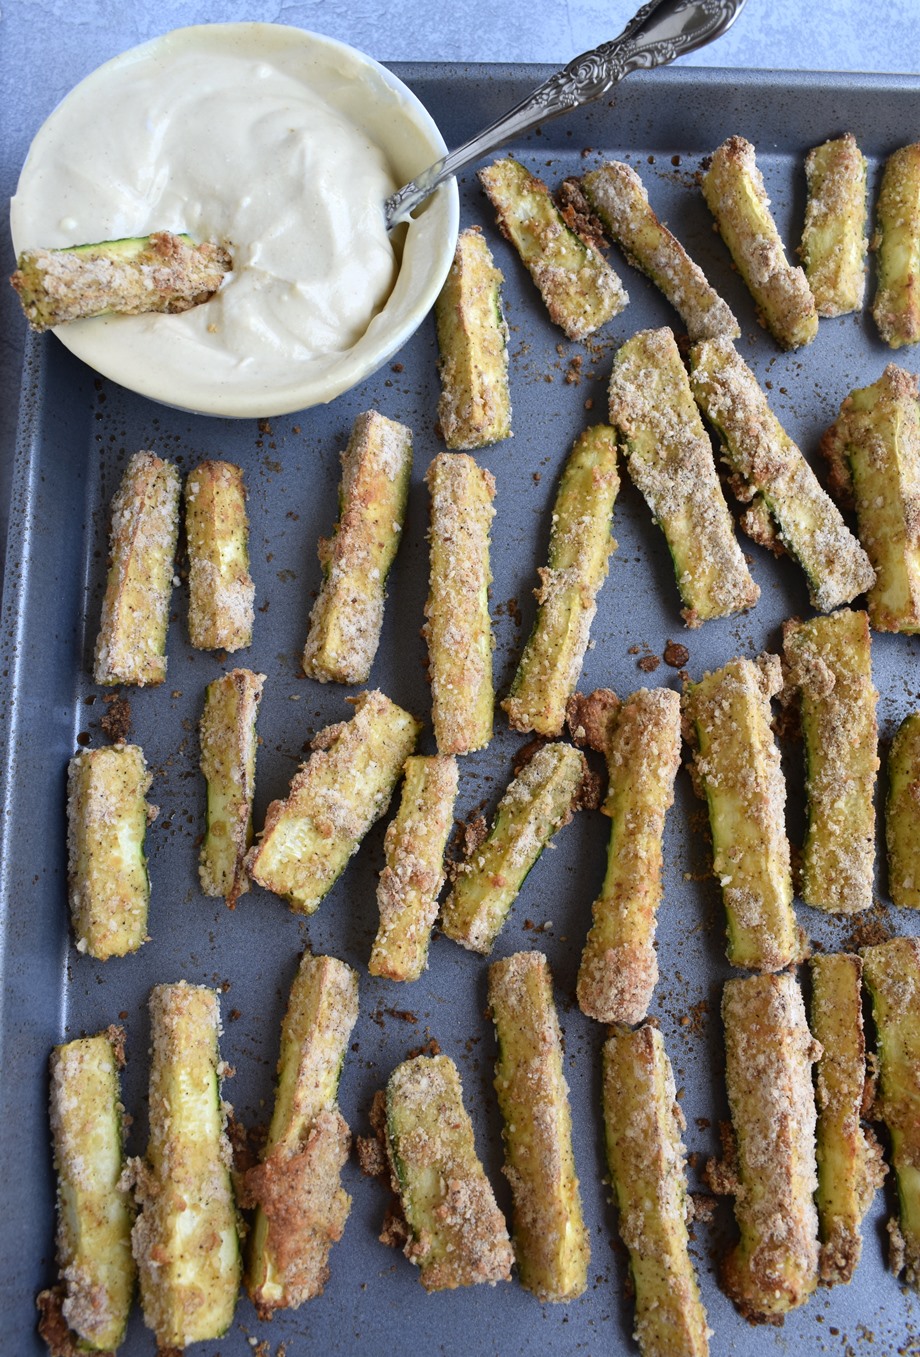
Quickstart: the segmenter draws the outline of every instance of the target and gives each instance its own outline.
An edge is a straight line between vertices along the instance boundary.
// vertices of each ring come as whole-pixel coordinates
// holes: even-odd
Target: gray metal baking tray
[[[262,424],[196,417],[159,407],[95,377],[49,336],[28,345],[2,621],[4,811],[0,884],[0,1125],[3,1137],[0,1351],[38,1354],[33,1296],[53,1279],[53,1192],[46,1110],[48,1053],[53,1043],[123,1020],[129,1038],[125,1091],[134,1154],[146,1141],[147,995],[152,984],[182,977],[224,988],[222,1054],[237,1072],[224,1089],[245,1124],[268,1120],[281,1012],[301,948],[330,951],[359,969],[362,1012],[340,1090],[343,1112],[355,1133],[366,1133],[369,1101],[397,1062],[432,1037],[458,1061],[481,1153],[504,1208],[499,1116],[490,1084],[495,1042],[485,1012],[486,962],[436,935],[428,973],[412,987],[367,976],[384,826],[378,826],[315,916],[305,922],[257,888],[231,912],[197,892],[196,855],[204,808],[195,734],[205,684],[228,665],[187,645],[183,589],[176,589],[166,686],[130,695],[134,731],[155,774],[151,798],[162,808],[149,836],[152,940],[134,957],[96,965],[69,944],[65,882],[64,767],[80,741],[102,742],[103,693],[88,678],[104,576],[108,504],[128,455],[148,447],[188,468],[205,456],[230,457],[246,469],[258,611],[254,647],[235,659],[269,675],[261,713],[256,820],[285,788],[315,730],[346,715],[345,689],[302,679],[298,666],[312,594],[319,582],[316,541],[334,522],[339,453],[356,412],[374,406],[414,428],[416,460],[404,543],[390,582],[383,641],[371,682],[424,717],[429,711],[420,628],[427,576],[425,467],[436,452],[436,346],[430,319],[393,365],[330,406]],[[628,1353],[634,1350],[624,1257],[607,1197],[599,1108],[600,1027],[580,1015],[573,997],[578,958],[604,867],[607,823],[598,813],[580,813],[530,874],[495,954],[539,946],[549,954],[565,1036],[577,1159],[593,1250],[587,1294],[568,1306],[542,1306],[516,1283],[427,1297],[408,1261],[377,1242],[388,1194],[350,1163],[344,1176],[355,1201],[324,1297],[265,1326],[242,1299],[229,1335],[195,1350],[234,1357],[266,1339],[265,1352],[367,1354],[409,1348],[421,1354]],[[909,78],[671,69],[628,79],[612,100],[551,124],[512,149],[551,183],[613,155],[639,167],[656,206],[731,303],[744,326],[740,347],[766,382],[777,415],[810,456],[846,392],[875,378],[890,358],[867,315],[824,321],[814,345],[783,355],[759,327],[693,181],[701,157],[732,132],[754,140],[785,239],[794,244],[803,218],[803,152],[826,137],[851,129],[869,157],[872,193],[884,155],[920,134],[920,80]],[[557,473],[577,431],[603,416],[611,352],[637,329],[676,320],[652,286],[622,265],[632,304],[589,345],[570,344],[549,324],[528,278],[494,227],[472,175],[461,184],[463,223],[482,222],[504,274],[513,356],[514,438],[480,455],[498,480],[493,552],[496,686],[506,689],[534,611],[531,590],[544,555]],[[690,674],[777,645],[782,619],[809,611],[802,572],[747,543],[763,596],[751,615],[684,631],[668,554],[640,496],[624,482],[614,513],[618,546],[602,596],[581,688],[680,683],[665,663],[647,674],[637,664],[672,638],[687,644]],[[667,873],[659,926],[660,983],[654,1001],[682,1094],[692,1166],[717,1150],[717,1122],[726,1115],[718,1008],[726,966],[719,889],[710,877],[704,816],[683,770],[666,834]],[[884,1221],[894,1204],[890,1183],[867,1219],[863,1258],[852,1285],[818,1293],[780,1329],[750,1329],[717,1288],[716,1259],[734,1229],[729,1205],[695,1228],[693,1245],[717,1352],[920,1352],[918,1303],[886,1270]],[[549,72],[541,68],[398,66],[455,145],[516,101]],[[875,636],[874,659],[883,739],[920,699],[920,640]],[[509,733],[500,714],[491,748],[462,762],[460,813],[497,799],[522,738]],[[839,922],[798,906],[809,936],[830,948],[853,942],[861,922]],[[788,753],[790,836],[800,841],[802,821],[800,753]],[[917,917],[887,907],[883,882],[871,925],[915,933]],[[124,1351],[152,1353],[154,1342],[135,1315]],[[919,357],[908,349],[897,358],[915,371]]]

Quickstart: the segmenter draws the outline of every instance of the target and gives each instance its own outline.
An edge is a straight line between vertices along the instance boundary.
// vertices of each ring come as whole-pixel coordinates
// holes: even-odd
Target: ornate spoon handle
[[[459,148],[446,155],[386,200],[384,207],[388,229],[402,221],[445,180],[536,125],[600,97],[632,71],[667,64],[717,38],[730,27],[746,0],[652,0],[641,8],[617,38],[574,59],[493,124]]]

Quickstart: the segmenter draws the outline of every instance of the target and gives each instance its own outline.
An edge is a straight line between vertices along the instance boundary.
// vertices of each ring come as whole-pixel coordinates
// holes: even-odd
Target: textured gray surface
[[[247,1125],[268,1119],[279,1021],[300,948],[331,951],[359,968],[362,1012],[340,1094],[352,1130],[364,1133],[370,1097],[397,1061],[432,1035],[459,1063],[482,1154],[504,1208],[498,1115],[490,1085],[495,1040],[484,1016],[486,962],[436,936],[428,973],[413,987],[367,977],[383,833],[380,825],[314,917],[301,922],[278,900],[256,889],[231,913],[196,891],[195,860],[204,804],[194,735],[205,685],[223,666],[186,645],[183,590],[176,590],[166,686],[131,696],[135,738],[148,753],[160,815],[149,836],[153,940],[134,957],[99,966],[68,948],[64,879],[64,768],[81,731],[98,744],[101,694],[87,679],[104,575],[107,505],[129,453],[150,446],[187,469],[203,456],[227,455],[247,471],[258,608],[254,647],[236,659],[269,674],[260,727],[256,823],[285,788],[313,731],[347,714],[343,690],[299,677],[306,615],[320,576],[315,542],[334,522],[338,459],[355,413],[372,405],[414,428],[416,460],[404,543],[392,575],[383,644],[371,682],[428,719],[420,629],[426,584],[424,468],[437,450],[435,340],[430,321],[400,355],[401,371],[387,370],[329,408],[274,421],[270,429],[165,411],[94,378],[49,337],[29,348],[2,661],[16,700],[1,711],[7,744],[0,894],[4,987],[0,1001],[0,1124],[5,1128],[0,1285],[4,1332],[17,1355],[34,1352],[32,1296],[52,1275],[52,1215],[44,1068],[50,1044],[124,1016],[129,1038],[126,1089],[133,1152],[144,1146],[148,987],[178,977],[225,986],[223,1055],[238,1071],[224,1090]],[[624,1264],[603,1182],[598,1063],[603,1032],[573,1006],[575,976],[592,900],[603,875],[607,824],[599,814],[581,813],[534,869],[496,947],[496,956],[539,945],[551,959],[566,1042],[577,1159],[593,1247],[588,1293],[569,1307],[542,1307],[515,1283],[426,1298],[409,1263],[376,1242],[388,1194],[347,1167],[354,1206],[324,1298],[263,1327],[242,1301],[230,1336],[196,1351],[241,1357],[251,1336],[286,1342],[288,1357],[314,1352],[369,1354],[410,1346],[421,1354],[632,1353]],[[874,379],[889,356],[865,315],[824,322],[814,346],[782,355],[759,327],[692,180],[700,158],[729,129],[757,138],[782,232],[794,240],[802,215],[802,153],[812,142],[848,125],[877,165],[920,112],[918,82],[666,72],[623,86],[614,108],[589,109],[515,149],[550,181],[627,151],[645,177],[653,201],[735,309],[742,324],[741,350],[771,387],[774,410],[809,455],[851,385]],[[496,686],[506,689],[532,617],[535,568],[543,562],[557,472],[576,432],[602,414],[612,351],[636,329],[674,319],[652,286],[622,265],[632,303],[592,344],[568,344],[549,323],[522,269],[496,231],[472,179],[461,185],[463,222],[482,221],[504,273],[512,341],[515,438],[481,455],[498,480],[493,552]],[[638,494],[624,483],[613,518],[619,545],[603,592],[581,688],[678,684],[673,669],[639,672],[638,660],[678,638],[690,648],[690,674],[777,644],[781,621],[809,611],[803,578],[794,564],[749,547],[763,596],[751,615],[684,632],[667,550]],[[717,1148],[716,1123],[724,1115],[718,1006],[725,965],[719,891],[709,876],[704,816],[682,771],[666,835],[666,886],[659,931],[662,980],[653,1000],[682,1091],[688,1146],[700,1163]],[[727,1204],[694,1237],[716,1353],[915,1352],[920,1324],[916,1302],[885,1271],[884,1217],[894,1203],[891,1188],[878,1195],[866,1231],[864,1257],[852,1286],[818,1294],[780,1330],[748,1328],[715,1286],[715,1259],[734,1229]],[[463,136],[523,93],[544,71],[421,68],[400,71],[435,113],[449,141]],[[883,736],[920,698],[917,637],[873,638]],[[521,740],[499,718],[491,749],[463,761],[459,814],[498,798]],[[847,943],[852,926],[798,907],[807,933],[832,948]],[[790,835],[802,835],[800,750],[789,749]],[[917,931],[918,919],[880,906],[876,917],[897,931]],[[144,1355],[154,1348],[136,1316],[125,1351]],[[584,357],[580,381],[564,381],[572,356]]]

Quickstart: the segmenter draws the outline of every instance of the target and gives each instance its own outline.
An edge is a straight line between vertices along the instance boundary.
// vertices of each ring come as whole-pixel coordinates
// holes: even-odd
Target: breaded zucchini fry
[[[545,956],[539,952],[519,952],[489,966],[488,1000],[496,1030],[498,1053],[494,1083],[504,1123],[505,1174],[511,1185],[513,1201],[513,1243],[521,1284],[543,1301],[567,1301],[584,1293],[590,1252],[588,1232],[584,1224],[571,1140],[571,1118],[559,1026],[552,994],[552,980]]]
[[[387,830],[384,845],[386,862],[377,887],[380,922],[368,965],[369,974],[397,981],[416,981],[426,967],[431,929],[437,914],[437,899],[445,879],[444,854],[452,823],[458,783],[458,766],[453,756],[409,756],[404,767],[404,782],[400,808]]]
[[[865,981],[871,995],[879,1066],[879,1094],[876,1108],[887,1127],[891,1142],[891,1159],[896,1178],[899,1203],[899,1220],[887,1223],[890,1237],[890,1265],[895,1274],[903,1273],[907,1285],[920,1288],[920,1018],[917,999],[920,994],[920,940],[914,937],[899,937],[862,950]]]
[[[724,241],[757,306],[758,318],[783,348],[794,349],[811,342],[817,334],[818,318],[815,301],[802,269],[789,264],[772,215],[761,172],[756,164],[754,147],[741,136],[732,136],[718,147],[701,182],[704,196]]]
[[[438,751],[442,754],[463,754],[486,747],[492,736],[494,705],[492,670],[493,639],[488,606],[488,589],[492,579],[489,562],[489,539],[495,489],[494,477],[467,455],[443,453],[433,458],[425,477],[431,495],[430,556],[430,580],[423,633],[427,641],[432,698],[432,718]]]
[[[204,461],[189,474],[185,487],[185,522],[189,559],[189,635],[192,646],[206,650],[222,649],[231,652],[251,646],[254,614],[254,584],[249,572],[248,523],[242,470],[237,465],[220,461]]]
[[[72,922],[78,951],[102,960],[136,951],[146,940],[150,889],[144,846],[147,824],[158,812],[144,800],[152,782],[141,749],[134,744],[79,751],[70,761],[68,775],[68,883]]]
[[[584,339],[622,311],[629,299],[617,275],[601,255],[567,225],[543,181],[533,175],[510,156],[478,172],[480,181],[495,209],[500,229],[515,247],[541,293],[552,321],[561,327],[569,339]]]
[[[723,456],[733,472],[734,490],[739,499],[755,501],[741,523],[754,539],[775,550],[777,539],[798,561],[806,573],[812,605],[824,613],[850,602],[873,585],[876,575],[865,552],[846,526],[837,507],[822,488],[809,464],[771,411],[756,378],[729,341],[707,339],[691,351],[691,385],[694,396],[722,439]],[[776,527],[766,521],[767,512]]]
[[[878,631],[920,632],[920,452],[920,383],[916,376],[890,363],[875,384],[853,391],[844,401],[838,418],[824,436],[820,449],[829,462],[832,488],[842,502],[854,502],[860,539],[876,572],[876,581],[868,591],[867,602],[871,626]]]
[[[362,683],[368,680],[379,642],[383,619],[386,579],[401,540],[412,461],[412,433],[407,427],[370,410],[356,418],[347,448],[341,457],[343,473],[339,494],[340,517],[331,538],[319,541],[319,555],[323,568],[323,583],[311,613],[309,632],[303,655],[304,673],[322,682]]]
[[[707,1357],[709,1331],[688,1249],[687,1219],[693,1216],[686,1185],[685,1148],[680,1138],[685,1125],[677,1099],[673,1074],[660,1030],[647,1024],[635,1031],[616,1028],[603,1046],[603,1108],[607,1162],[619,1213],[619,1233],[629,1252],[630,1270],[635,1292],[635,1335],[643,1357]]]
[[[119,1069],[123,1063],[124,1031],[112,1027],[103,1033],[55,1047],[50,1060],[51,1085],[50,1116],[57,1181],[57,1263],[63,1283],[60,1313],[82,1350],[112,1353],[123,1339],[132,1300],[136,1271],[131,1251],[131,1230],[134,1212],[129,1190],[123,1184],[124,1155],[123,1108],[120,1095]],[[43,1293],[42,1307],[55,1302],[54,1293]]]
[[[876,708],[878,694],[872,683],[869,625],[866,613],[843,609],[830,616],[784,623],[783,640],[788,689],[799,692],[807,765],[808,828],[803,853],[800,896],[810,906],[837,913],[854,913],[871,907],[873,896],[875,844],[874,788],[879,765]]]
[[[534,591],[539,607],[508,696],[501,703],[514,730],[557,736],[563,729],[566,704],[576,687],[597,606],[596,598],[608,572],[608,558],[615,544],[610,535],[610,522],[619,482],[615,433],[603,424],[584,431],[576,441],[562,474],[553,510],[547,567],[539,569],[540,586]]]
[[[485,1282],[509,1280],[513,1256],[506,1225],[476,1153],[471,1122],[463,1105],[460,1078],[454,1062],[444,1055],[416,1057],[398,1066],[391,1075],[386,1088],[386,1144],[394,1189],[399,1195],[410,1236],[403,1252],[420,1270],[420,1281],[428,1292]]]
[[[210,989],[182,982],[156,986],[150,994],[151,1058],[149,1097],[149,1137],[146,1161],[135,1161],[137,1199],[141,1209],[132,1233],[133,1253],[137,1262],[144,1319],[162,1349],[181,1349],[195,1341],[223,1336],[233,1319],[241,1271],[237,1216],[230,1179],[231,1151],[225,1128],[227,1108],[220,1095],[218,995]]]
[[[350,700],[356,709],[351,721],[334,724],[321,731],[312,742],[313,754],[293,778],[287,799],[270,803],[259,840],[247,855],[244,865],[253,880],[284,898],[297,913],[312,914],[359,847],[371,826],[385,813],[405,761],[412,752],[421,729],[420,723],[379,691],[367,691]]]
[[[470,450],[487,446],[512,436],[508,365],[508,330],[501,303],[502,275],[478,226],[460,232],[453,264],[435,306],[439,351],[439,368],[442,390],[438,405],[438,421],[447,448],[454,450]]]
[[[671,554],[688,627],[752,607],[761,593],[750,574],[735,537],[733,523],[722,493],[709,440],[698,413],[674,336],[668,328],[638,332],[616,352],[609,388],[609,417],[624,443],[628,471],[664,533]]]
[[[818,1189],[816,1198],[821,1237],[820,1276],[827,1285],[849,1282],[861,1255],[861,1225],[877,1187],[883,1182],[885,1169],[879,1145],[873,1134],[864,1130],[860,1121],[866,1085],[866,1069],[861,990],[862,962],[856,954],[815,954],[810,961],[812,984],[811,1026],[814,1037],[823,1049],[817,1065],[817,1149]]]
[[[848,133],[839,138],[827,141],[809,151],[805,163],[808,191],[802,240],[799,252],[819,316],[837,316],[861,309],[864,301],[866,268],[867,163],[852,134]]]
[[[556,830],[572,818],[573,810],[587,771],[584,756],[572,746],[562,742],[543,746],[510,783],[498,805],[489,837],[459,869],[454,886],[443,907],[442,932],[468,949],[487,955],[529,872]]]
[[[723,335],[731,338],[740,337],[740,327],[729,307],[710,285],[700,267],[690,259],[683,246],[659,220],[649,203],[647,192],[638,173],[631,166],[612,160],[588,174],[580,181],[590,205],[606,229],[621,248],[630,264],[646,274],[680,315],[692,341]]]
[[[920,712],[911,712],[901,723],[892,742],[888,759],[888,785],[886,807],[886,833],[888,860],[889,893],[893,902],[900,907],[920,908]]]
[[[247,1172],[245,1181],[246,1205],[257,1207],[248,1254],[246,1288],[261,1318],[268,1319],[278,1307],[294,1308],[321,1294],[329,1275],[328,1258],[332,1244],[341,1238],[352,1200],[340,1185],[340,1171],[347,1159],[352,1137],[336,1103],[337,1091],[348,1042],[358,1015],[358,982],[356,973],[340,960],[306,953],[293,983],[282,1028],[275,1106],[261,1163]]]
[[[175,467],[149,451],[132,455],[112,502],[109,569],[95,653],[94,682],[104,685],[125,683],[143,686],[162,683],[167,673],[166,644],[178,523],[180,480]]]
[[[726,1052],[726,1080],[737,1151],[736,1165],[719,1169],[710,1164],[708,1170],[712,1189],[733,1195],[740,1240],[722,1261],[723,1286],[744,1316],[753,1322],[781,1323],[785,1314],[804,1303],[818,1285],[818,1219],[814,1196],[817,1185],[815,1138],[816,1114],[811,1068],[822,1052],[808,1030],[801,990],[792,974],[780,974],[729,980],[724,986],[722,1006]]]
[[[778,971],[801,958],[804,940],[795,920],[789,846],[784,826],[785,788],[778,751],[771,729],[770,699],[782,690],[780,658],[770,655],[759,660],[737,659],[685,687],[683,706],[689,740],[694,747],[695,785],[708,804],[713,844],[713,870],[721,885],[728,926],[727,957],[733,966],[759,971]]]
[[[681,745],[680,697],[668,688],[642,689],[628,697],[609,721],[606,755],[609,775],[608,795],[602,810],[612,819],[605,879],[600,895],[593,905],[593,920],[581,959],[577,985],[578,1004],[584,1014],[603,1022],[637,1023],[644,1018],[659,974],[654,941],[657,910],[661,899],[662,839],[666,812],[673,803],[675,777],[680,763]]]
[[[134,315],[147,312],[181,312],[210,300],[233,265],[228,250],[209,241],[197,246],[189,236],[160,232],[147,236],[79,245],[57,250],[36,249],[22,252],[10,281],[18,294],[31,328],[37,331],[75,320],[111,313]]]
[[[246,853],[252,842],[252,809],[255,779],[257,741],[255,727],[265,676],[246,669],[235,669],[208,685],[200,726],[201,770],[207,782],[207,827],[200,854],[199,875],[202,891],[208,896],[223,896],[230,907],[249,889],[249,879],[244,866]]]
[[[920,141],[895,151],[886,162],[877,205],[876,222],[872,243],[877,259],[877,290],[872,310],[881,338],[893,348],[920,342]]]

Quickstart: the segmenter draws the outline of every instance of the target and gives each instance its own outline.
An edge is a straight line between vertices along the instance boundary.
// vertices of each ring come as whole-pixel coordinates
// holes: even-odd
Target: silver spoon
[[[638,11],[619,37],[577,57],[497,121],[463,145],[439,160],[387,199],[384,208],[388,230],[403,221],[447,179],[533,127],[603,95],[633,70],[664,65],[718,38],[730,27],[746,0],[652,0]]]

